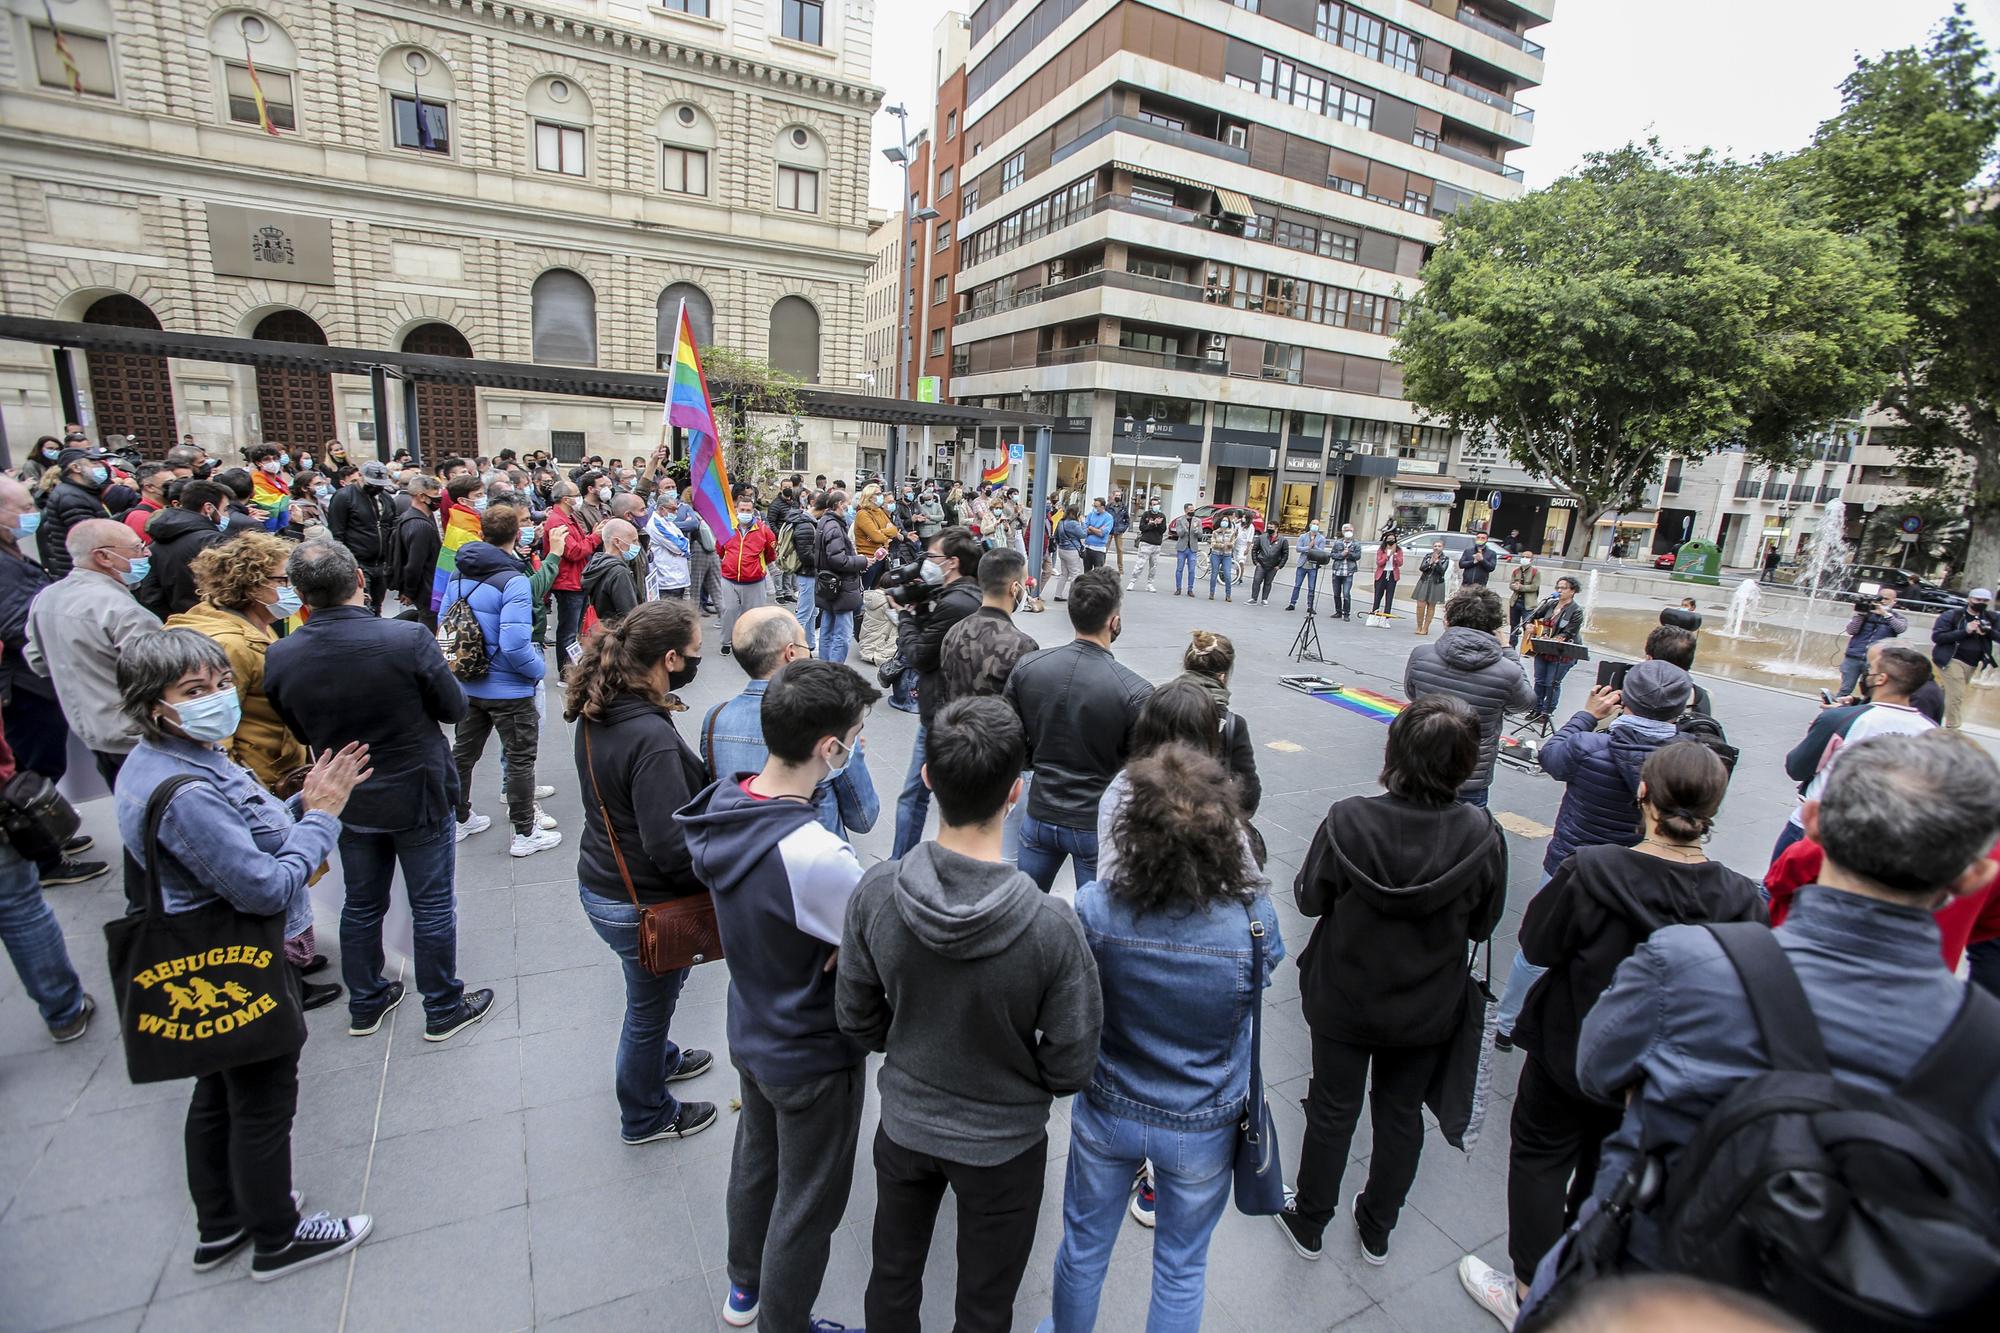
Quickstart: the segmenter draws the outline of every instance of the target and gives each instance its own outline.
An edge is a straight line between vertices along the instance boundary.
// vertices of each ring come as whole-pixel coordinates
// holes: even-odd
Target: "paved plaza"
[[[195,1234],[180,1145],[187,1084],[130,1085],[108,1013],[76,1044],[53,1048],[11,969],[0,969],[0,1329],[321,1330],[576,1328],[713,1329],[725,1291],[723,1203],[737,1082],[725,1056],[725,968],[696,968],[672,1024],[676,1040],[718,1052],[715,1070],[675,1091],[724,1107],[719,1126],[689,1141],[630,1148],[619,1143],[611,1064],[623,1005],[619,970],[580,912],[573,872],[581,809],[566,727],[551,708],[540,766],[565,845],[521,861],[508,858],[495,741],[475,782],[475,804],[497,823],[459,847],[459,974],[497,992],[489,1018],[446,1044],[425,1044],[414,997],[375,1038],[348,1038],[344,1002],[310,1015],[294,1144],[296,1180],[312,1208],[374,1214],[375,1234],[350,1256],[272,1285],[249,1281],[247,1258],[204,1276],[189,1269]],[[1319,1263],[1299,1261],[1270,1220],[1227,1213],[1213,1238],[1205,1326],[1217,1330],[1490,1330],[1490,1320],[1461,1293],[1452,1266],[1469,1249],[1504,1267],[1506,1127],[1519,1056],[1502,1056],[1486,1132],[1469,1155],[1432,1136],[1385,1267],[1364,1265],[1344,1206]],[[1274,899],[1294,958],[1309,932],[1291,905],[1291,879],[1329,802],[1374,790],[1385,730],[1378,722],[1279,687],[1298,618],[1286,614],[1269,606],[1129,593],[1117,656],[1155,682],[1175,675],[1190,627],[1219,628],[1239,647],[1233,697],[1257,744]],[[1747,873],[1759,873],[1794,797],[1778,763],[1815,711],[1807,699],[1705,678],[1742,761],[1710,852]],[[1561,791],[1553,781],[1501,767],[1491,806],[1510,827],[1511,902],[1493,953],[1502,975]],[[1288,1169],[1298,1162],[1309,1061],[1295,968],[1288,961],[1268,994],[1265,1066]],[[854,1187],[817,1310],[824,1316],[860,1325],[875,1194],[868,1152],[875,1114],[872,1082]],[[1321,620],[1330,678],[1396,695],[1413,635],[1406,617],[1384,630]],[[100,927],[122,904],[116,872],[91,884],[48,891],[80,971],[103,1006],[110,998]],[[867,864],[886,856],[916,719],[882,705],[869,718],[866,751],[884,811],[857,846]],[[1047,1314],[1068,1140],[1067,1103],[1056,1105],[1040,1231],[1016,1309],[1016,1328],[1030,1329]],[[1107,1330],[1142,1328],[1150,1274],[1150,1233],[1128,1223],[1117,1248],[1100,1317]],[[924,1327],[950,1327],[955,1236],[948,1205],[933,1243]],[[742,671],[720,652],[711,635],[682,732],[744,683]],[[1020,620],[1047,647],[1070,637],[1062,606]],[[85,829],[115,861],[110,801],[84,806]],[[1362,1118],[1346,1193],[1361,1187],[1372,1137]],[[1579,704],[1593,675],[1587,666],[1571,675],[1564,704]],[[337,946],[335,922],[321,919],[321,949]]]

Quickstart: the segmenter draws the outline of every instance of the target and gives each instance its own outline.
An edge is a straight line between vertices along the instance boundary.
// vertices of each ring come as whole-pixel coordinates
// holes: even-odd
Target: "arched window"
[[[382,59],[379,72],[380,86],[387,91],[388,143],[398,149],[452,155],[452,110],[456,91],[450,72],[441,59],[424,49],[409,45],[391,48]]]
[[[799,296],[785,296],[772,307],[769,324],[769,363],[776,369],[790,373],[809,383],[818,383],[820,368],[820,321],[818,313],[809,302]]]
[[[717,141],[714,123],[706,113],[692,103],[682,102],[668,107],[656,123],[655,134],[661,141],[661,187],[665,192],[702,196],[709,195],[711,171]]]
[[[532,286],[532,356],[535,361],[582,365],[596,365],[595,292],[588,281],[575,271],[557,268],[539,275]]]
[[[531,85],[526,100],[531,142],[532,165],[539,171],[580,177],[587,174],[587,137],[592,113],[587,95],[576,81],[566,76],[554,75],[541,78]]]
[[[714,340],[712,301],[701,288],[691,283],[674,283],[661,292],[657,302],[657,347],[662,367],[666,366],[672,355],[679,309],[682,301],[686,301],[697,347],[711,345]]]
[[[801,125],[791,125],[780,131],[774,143],[775,175],[775,205],[782,210],[818,214],[821,208],[821,187],[828,159],[824,141],[810,129]]]
[[[247,10],[228,10],[217,16],[209,28],[210,49],[218,65],[219,113],[224,122],[279,132],[298,129],[296,72],[298,68],[296,48],[284,29],[265,15]]]

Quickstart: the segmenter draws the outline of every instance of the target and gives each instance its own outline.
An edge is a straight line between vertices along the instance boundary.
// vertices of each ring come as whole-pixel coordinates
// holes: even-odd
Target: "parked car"
[[[1412,533],[1398,533],[1398,541],[1405,552],[1406,571],[1430,549],[1434,541],[1443,539],[1448,554],[1455,564],[1464,551],[1474,545],[1477,534],[1434,530]],[[1488,533],[1488,546],[1495,552],[1500,563],[1510,562],[1514,557]],[[1364,563],[1373,561],[1379,543],[1371,541],[1363,544]]]
[[[1672,550],[1655,553],[1653,560],[1654,568],[1662,570],[1671,570],[1675,568],[1677,561],[1677,552]]]
[[[1896,590],[1899,605],[1907,610],[1940,611],[1962,607],[1967,603],[1965,598],[1906,570],[1886,565],[1852,565],[1842,572],[1840,596],[1849,601],[1886,588]]]
[[[1212,531],[1219,515],[1226,514],[1239,528],[1263,517],[1257,511],[1248,506],[1225,503],[1196,506],[1194,516],[1200,521],[1203,532]]]

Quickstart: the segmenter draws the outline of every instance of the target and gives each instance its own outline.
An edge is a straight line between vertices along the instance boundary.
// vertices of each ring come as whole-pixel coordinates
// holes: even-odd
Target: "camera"
[[[1856,597],[1854,604],[1857,613],[1865,615],[1870,614],[1878,610],[1880,606],[1880,598],[1876,595],[1869,594]]]
[[[925,560],[919,559],[892,566],[884,572],[877,586],[893,604],[902,609],[926,609],[944,589],[942,575],[937,573],[926,574]]]
[[[1322,566],[1331,562],[1331,551],[1323,547],[1317,548],[1307,548],[1302,553],[1306,561],[1315,566]]]

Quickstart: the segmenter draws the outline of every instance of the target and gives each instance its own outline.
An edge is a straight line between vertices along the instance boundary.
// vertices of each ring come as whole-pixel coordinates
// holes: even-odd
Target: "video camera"
[[[1874,613],[1880,608],[1881,600],[1879,594],[1863,594],[1856,597],[1854,601],[1854,606],[1857,613],[1865,615]]]
[[[877,586],[893,604],[904,609],[925,609],[943,592],[945,584],[940,573],[926,574],[924,559],[917,559],[894,565],[884,572]]]
[[[1307,548],[1303,550],[1302,555],[1307,562],[1315,566],[1322,566],[1331,562],[1331,552],[1325,546],[1313,548]]]

